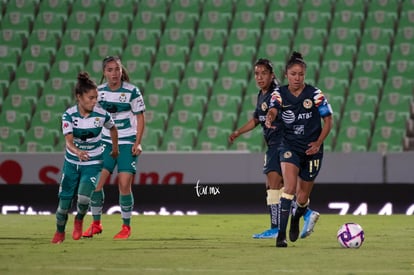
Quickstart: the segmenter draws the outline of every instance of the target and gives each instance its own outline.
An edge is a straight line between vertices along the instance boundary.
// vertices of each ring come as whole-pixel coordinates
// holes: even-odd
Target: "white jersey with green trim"
[[[143,98],[138,88],[132,84],[127,82],[123,82],[120,88],[114,91],[109,88],[107,82],[98,86],[98,101],[101,106],[111,114],[118,129],[118,134],[119,144],[132,144],[136,141],[137,124],[136,115],[145,111],[145,106]],[[109,131],[104,129],[102,137],[105,142],[111,142]]]
[[[102,130],[112,128],[115,124],[109,113],[98,105],[96,105],[91,113],[87,117],[83,117],[78,110],[78,105],[74,105],[66,110],[62,116],[62,131],[64,135],[73,134],[73,140],[76,147],[88,153],[89,157],[89,161],[80,161],[77,155],[73,153],[67,148],[66,149],[65,159],[69,162],[80,165],[98,164],[102,162],[103,157],[102,156],[103,151],[101,138]]]

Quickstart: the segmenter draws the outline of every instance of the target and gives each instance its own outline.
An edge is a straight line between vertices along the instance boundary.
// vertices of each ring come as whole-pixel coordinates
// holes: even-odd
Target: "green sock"
[[[127,195],[120,195],[119,197],[119,201],[121,209],[121,212],[123,223],[124,224],[129,226],[133,208],[134,204],[134,199],[132,193],[131,193]]]
[[[100,221],[101,219],[102,212],[104,200],[104,190],[102,189],[103,190],[93,192],[92,194],[91,201],[91,210],[94,222],[95,221]]]

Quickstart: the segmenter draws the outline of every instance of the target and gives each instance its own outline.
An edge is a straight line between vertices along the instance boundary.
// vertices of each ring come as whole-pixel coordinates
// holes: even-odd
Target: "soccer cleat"
[[[289,233],[289,237],[290,241],[294,242],[298,239],[299,235],[299,219],[294,217],[295,216],[291,216],[291,220]]]
[[[286,247],[288,246],[286,238],[286,234],[279,234],[276,240],[276,247]]]
[[[51,242],[51,243],[55,244],[59,244],[63,242],[65,239],[65,232],[55,232],[54,236]]]
[[[131,227],[127,225],[123,224],[122,227],[121,231],[114,236],[114,239],[125,239],[129,238],[129,237],[131,233]]]
[[[318,212],[311,210],[309,210],[305,213],[304,218],[304,226],[301,232],[300,236],[301,238],[305,238],[309,236],[314,230],[313,230],[315,225],[319,218],[320,214]]]
[[[263,232],[258,234],[254,234],[253,237],[255,239],[275,239],[277,237],[279,229],[277,228],[272,228],[267,230],[266,230]]]
[[[73,240],[79,240],[82,236],[82,232],[83,220],[80,220],[75,218],[74,223],[74,227],[72,235]]]
[[[101,223],[99,222],[92,222],[90,226],[82,235],[82,236],[86,238],[90,238],[94,236],[93,235],[102,233],[103,229],[103,227]]]

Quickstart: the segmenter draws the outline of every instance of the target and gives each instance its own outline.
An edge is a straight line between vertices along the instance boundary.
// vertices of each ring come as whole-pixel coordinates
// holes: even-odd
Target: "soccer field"
[[[274,240],[253,240],[251,235],[265,229],[269,224],[269,215],[209,215],[187,216],[133,216],[132,235],[128,240],[112,240],[113,235],[120,230],[120,215],[103,216],[104,232],[91,239],[71,240],[71,234],[74,215],[70,215],[65,242],[59,245],[50,244],[55,228],[54,215],[46,216],[0,215],[0,274],[184,274],[357,274],[414,274],[414,224],[412,216],[399,215],[385,216],[372,215],[362,216],[344,216],[323,214],[320,218],[313,233],[309,238],[301,239],[294,243],[289,242],[289,248],[276,248]],[[365,231],[365,242],[360,249],[345,249],[340,247],[336,239],[336,233],[341,224],[352,221],[361,224]],[[87,216],[85,224],[89,225],[91,217]]]

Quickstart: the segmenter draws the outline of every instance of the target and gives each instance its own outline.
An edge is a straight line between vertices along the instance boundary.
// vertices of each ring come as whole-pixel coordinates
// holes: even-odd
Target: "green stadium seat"
[[[217,10],[207,10],[205,7],[204,10],[199,21],[198,29],[199,33],[201,30],[208,29],[213,29],[222,32],[226,32],[226,34],[231,21],[231,11],[221,11],[221,12]],[[208,6],[210,1],[209,1],[205,3],[205,6]]]
[[[102,15],[105,5],[106,1],[102,0],[89,0],[85,1],[81,0],[77,0],[72,3],[72,10],[73,12],[84,11],[89,15],[87,16],[94,16],[92,17],[98,16],[98,17]]]
[[[215,75],[216,75],[218,67],[218,64],[215,62],[210,62],[202,60],[196,60],[192,61],[192,59],[190,59],[185,68],[184,76],[186,79],[193,78],[197,78],[199,82],[200,81],[211,87],[213,83]]]
[[[216,125],[204,125],[198,136],[197,143],[195,149],[202,151],[222,151],[228,149],[228,136],[231,134],[232,130],[231,128],[222,128]]]
[[[230,17],[232,13],[232,11],[234,7],[234,0],[225,0],[221,1],[204,1],[203,10],[203,14],[206,12],[215,11],[220,12],[218,13],[223,14]]]
[[[24,148],[23,150],[30,153],[35,152],[54,152],[54,148],[58,143],[59,138],[60,134],[60,131],[53,129],[49,129],[48,127],[40,126],[34,126],[28,130],[25,136],[25,140],[21,147]]]
[[[67,18],[68,12],[72,7],[72,5],[74,1],[72,0],[67,1],[53,0],[50,0],[46,1],[39,1],[39,14],[42,12],[53,12],[55,16],[61,17],[63,18]]]
[[[189,53],[189,49],[188,45],[168,44],[160,45],[160,46],[156,56],[156,60],[169,60],[173,62],[180,63],[184,64],[188,57]]]
[[[386,152],[393,151],[398,152],[402,151],[403,145],[403,141],[405,133],[405,129],[401,129],[397,127],[389,126],[377,126],[374,131],[371,143],[370,151],[375,151],[384,153]]]
[[[193,110],[183,109],[174,109],[170,116],[169,120],[168,121],[168,128],[176,126],[181,126],[186,128],[190,128],[196,130],[200,128],[202,120],[202,114],[199,110],[191,111]]]
[[[237,111],[235,107],[233,110],[229,109],[225,110],[217,109],[211,109],[209,108],[206,113],[203,122],[203,128],[210,126],[218,126],[218,127],[232,130],[234,127],[235,123],[237,119]]]
[[[161,150],[170,151],[190,151],[194,148],[194,143],[197,130],[191,127],[187,127],[180,125],[171,125],[164,134],[160,148]]]
[[[203,95],[193,94],[195,93],[183,91],[180,91],[175,100],[174,105],[174,111],[186,110],[199,113],[201,115],[203,115],[206,108],[207,102],[207,97]]]
[[[178,29],[182,32],[191,37],[193,37],[195,33],[197,24],[198,24],[199,16],[197,12],[195,12],[196,10],[192,12],[188,12],[181,10],[175,10],[170,12],[166,22],[167,29],[164,32],[170,29]]]
[[[152,129],[156,129],[162,132],[165,130],[167,124],[168,114],[167,112],[163,112],[162,110],[154,110],[150,109],[145,111],[145,122],[148,127]]]
[[[193,46],[192,51],[189,58],[190,62],[197,62],[202,61],[202,62],[207,64],[210,66],[218,67],[219,61],[222,55],[223,51],[223,47],[221,46],[214,45],[213,43],[197,43],[197,44]]]
[[[18,96],[22,97],[22,98],[25,102],[26,100],[30,102],[30,104],[34,106],[37,102],[37,101],[41,94],[41,91],[44,85],[44,81],[32,80],[28,77],[30,76],[23,76],[15,79],[15,81],[11,82],[10,86],[9,87],[9,94],[13,96],[15,95]],[[11,100],[17,103],[18,100],[19,99],[15,98]]]
[[[239,136],[228,149],[231,150],[243,151],[256,152],[264,152],[266,145],[264,144],[264,140],[260,125],[258,127],[244,134]]]
[[[210,92],[210,84],[202,79],[195,77],[185,77],[182,81],[178,89],[178,93],[182,95],[187,93],[191,93],[198,97],[203,98],[206,102]]]
[[[56,101],[63,102],[67,106],[68,106],[75,102],[74,95],[74,89],[77,82],[76,78],[68,79],[61,77],[52,77],[46,82],[42,92],[42,97],[52,96],[57,98]]]
[[[27,114],[30,118],[33,114],[35,110],[35,106],[34,101],[35,103],[36,98],[34,98],[30,95],[14,93],[7,96],[4,100],[2,104],[3,112],[6,110],[14,110],[20,113],[19,115]]]
[[[223,76],[223,77],[218,78],[214,84],[213,83],[212,91],[216,91],[222,93],[227,93],[231,95],[239,95],[239,96],[243,95],[243,90],[247,87],[247,83],[246,79],[236,79],[232,77],[227,76]]]
[[[25,71],[26,69],[26,74],[35,74],[38,72],[31,72],[30,67],[33,65],[44,71],[43,75],[36,75],[36,77],[42,80],[46,80],[46,73],[48,73],[51,65],[50,65],[54,58],[56,53],[56,49],[51,47],[45,47],[42,45],[33,43],[24,50],[21,56],[21,59],[24,60],[26,66]],[[23,70],[19,67],[16,72],[21,71]]]
[[[156,78],[151,81],[145,86],[144,99],[146,106],[149,109],[163,110],[163,112],[169,113],[172,107],[173,101],[174,92],[172,88],[166,84],[162,78]]]
[[[123,31],[120,31],[110,28],[106,29],[99,29],[94,38],[94,42],[93,47],[90,52],[91,58],[100,58],[103,60],[106,56],[111,55],[116,55],[121,56],[125,45],[124,41],[127,36],[125,35]]]
[[[97,30],[100,19],[100,12],[96,12],[90,13],[89,12],[82,9],[76,10],[74,9],[72,13],[68,18],[66,25],[66,32],[76,30],[78,30],[92,37],[94,36]],[[75,1],[78,2],[83,2],[81,1]]]
[[[226,87],[231,88],[236,81],[238,85],[241,84],[243,88],[247,86],[247,79],[250,74],[251,66],[251,62],[239,61],[233,60],[228,61],[223,61],[220,66],[218,73],[218,78],[217,82],[221,85],[222,83],[222,87],[226,89]],[[240,94],[242,93],[242,89],[240,89]],[[220,79],[222,81],[220,84]]]
[[[264,16],[265,10],[264,12],[265,7],[260,5],[255,7],[255,8],[247,10],[240,10],[237,4],[237,11],[234,16],[232,23],[232,29],[237,28],[245,28],[260,29],[260,28],[264,22]]]
[[[236,62],[244,61],[251,61],[255,55],[256,53],[256,47],[252,45],[250,46],[249,46],[244,43],[240,43],[237,42],[230,44],[227,46],[223,55],[223,61],[238,61]],[[251,64],[250,62],[248,63]]]
[[[163,132],[162,130],[151,128],[153,127],[146,127],[143,134],[142,139],[142,145],[144,150],[147,151],[157,151],[160,145],[160,138]]]
[[[52,66],[50,70],[50,73],[49,78],[60,77],[67,79],[74,80],[76,80],[79,72],[84,70],[83,66],[80,66],[80,65],[79,61],[72,62],[68,60],[56,60],[56,61]],[[91,70],[89,73],[92,74]]]
[[[2,123],[0,126],[0,151],[3,152],[19,152],[24,139],[25,132],[21,129],[17,129],[13,127],[5,126]]]
[[[171,81],[179,81],[184,71],[184,63],[180,62],[175,62],[168,60],[158,60],[153,65],[151,70],[154,70],[162,75],[163,78],[168,79]]]
[[[36,108],[36,112],[38,112],[44,110],[48,110],[53,112],[54,113],[58,113],[63,114],[63,113],[70,105],[74,104],[74,101],[69,103],[66,101],[60,99],[62,98],[66,99],[66,95],[62,96],[60,95],[50,94],[46,94],[40,98],[37,103]],[[69,91],[66,92],[69,94]]]
[[[46,127],[50,129],[53,129],[60,132],[61,130],[61,124],[62,116],[63,112],[56,112],[52,110],[40,109],[35,112],[31,121],[30,128],[38,126]]]
[[[238,44],[240,43],[244,44],[245,47],[255,47],[256,43],[260,36],[260,32],[259,30],[255,28],[251,28],[243,27],[237,28],[233,27],[230,31],[229,35],[228,36],[227,45],[230,46],[234,44]]]
[[[403,77],[405,80],[410,79],[412,79],[412,76],[414,72],[414,62],[409,59],[401,60],[403,59],[399,60],[392,60],[389,67],[388,72],[388,77],[392,77],[397,76]]]
[[[11,30],[24,39],[28,37],[32,28],[34,19],[34,12],[33,10],[29,12],[18,11],[14,11],[10,10],[3,17],[1,23],[1,29],[6,30]]]
[[[367,129],[371,129],[374,123],[374,113],[373,109],[371,109],[367,108],[366,110],[362,109],[358,109],[352,106],[346,106],[346,107],[342,116],[341,125],[341,127],[345,125],[346,126],[351,126],[353,125],[366,128]]]
[[[21,37],[15,32],[11,29],[7,30],[0,30],[0,56],[2,60],[2,65],[5,66],[11,70],[15,70],[17,66],[18,60],[22,52],[23,45],[23,41]]]
[[[386,68],[386,64],[385,60],[369,60],[371,59],[363,60],[359,59],[356,63],[353,72],[354,77],[353,78],[353,82],[358,82],[361,89],[362,87],[369,82],[377,82],[368,84],[380,85],[381,86],[384,79]]]
[[[202,10],[203,0],[191,0],[193,1],[185,0],[174,0],[176,1],[171,1],[170,12],[170,13],[174,14],[176,12],[183,12],[187,14],[188,16],[193,17],[199,17],[201,13]]]
[[[192,41],[193,34],[192,32],[187,30],[188,29],[174,28],[169,28],[164,31],[164,32],[160,40],[160,47],[162,47],[166,45],[175,45],[188,48],[190,44],[191,39]]]
[[[370,60],[383,67],[385,71],[386,65],[386,61],[390,52],[390,48],[388,45],[381,43],[371,42],[365,41],[360,47],[358,55],[359,59],[363,59],[364,61],[362,62],[367,62]],[[358,68],[359,64],[357,61],[357,66]]]
[[[99,30],[104,29],[112,29],[117,31],[115,32],[121,33],[124,38],[128,37],[132,23],[133,17],[133,13],[132,15],[131,10],[127,13],[118,10],[108,9],[108,7],[106,7],[103,15],[101,18],[99,25]],[[117,41],[116,38],[115,41]]]
[[[341,126],[338,133],[336,138],[334,152],[345,152],[343,153],[351,152],[358,152],[363,151],[361,152],[367,151],[368,139],[370,136],[370,131],[364,128],[355,125],[351,126]]]
[[[147,34],[146,37],[151,37],[160,38],[162,33],[162,27],[166,19],[165,13],[158,13],[156,14],[152,12],[143,10],[138,12],[138,13],[135,17],[132,22],[132,28],[131,35],[134,31],[138,32],[142,32],[144,29]]]
[[[397,75],[392,75],[390,74],[387,79],[386,83],[384,84],[383,91],[384,94],[393,93],[398,93],[402,95],[412,95],[412,92],[414,88],[414,82],[412,79],[401,77],[403,76]]]
[[[293,36],[293,31],[289,29],[288,30],[282,29],[276,26],[269,26],[264,29],[264,32],[261,38],[261,43],[257,53],[257,57],[267,58],[272,61],[273,65],[278,67],[277,72],[281,72],[286,59],[290,53],[290,46],[281,44],[280,45],[279,41],[289,41]],[[281,69],[279,65],[283,65]]]
[[[171,2],[174,2],[171,0],[139,0],[138,5],[139,3],[138,12],[140,12],[140,10],[144,11],[148,11],[152,13],[157,16],[162,16],[166,17],[167,11],[169,9]]]
[[[266,8],[271,1],[267,0],[240,0],[236,2],[234,6],[236,10],[236,12],[247,11],[254,11],[255,13],[259,13],[264,14],[266,10]]]
[[[29,128],[29,124],[32,117],[28,114],[30,113],[16,111],[16,110],[7,109],[3,111],[5,112],[0,113],[0,125],[4,126],[13,127],[13,128],[22,130],[23,132],[27,130]]]
[[[276,26],[280,28],[287,29],[293,29],[298,20],[299,5],[298,5],[297,1],[290,1],[278,0],[276,1],[271,1],[269,5],[269,13],[266,20],[266,26]]]
[[[221,93],[217,91],[213,91],[213,94],[212,94],[208,103],[208,109],[211,110],[237,111],[241,106],[241,101],[242,97],[238,95],[230,95],[226,93]]]
[[[63,33],[64,28],[64,24],[65,24],[67,20],[67,16],[66,14],[62,14],[56,13],[53,11],[41,11],[37,16],[34,22],[34,30],[40,30],[44,29],[51,33],[52,34],[58,37],[61,37]]]
[[[374,112],[375,109],[379,101],[379,88],[374,86],[372,87],[368,87],[364,90],[360,90],[356,87],[352,85],[351,84],[349,91],[348,99],[346,103],[347,107],[349,106],[349,108],[362,110]]]
[[[336,43],[335,41],[332,41],[326,45],[325,53],[324,56],[323,60],[335,61],[339,62],[343,65],[341,66],[345,66],[350,69],[351,69],[353,65],[352,61],[357,52],[355,46],[353,45],[344,44],[340,43]]]

